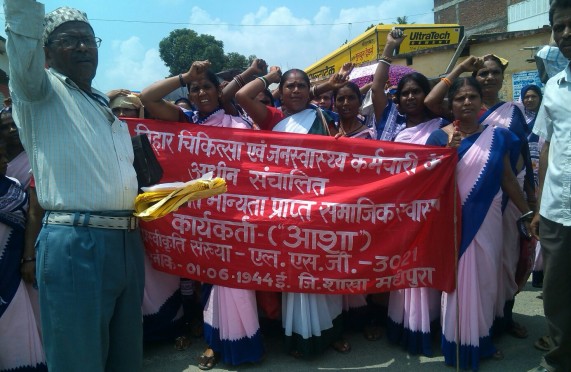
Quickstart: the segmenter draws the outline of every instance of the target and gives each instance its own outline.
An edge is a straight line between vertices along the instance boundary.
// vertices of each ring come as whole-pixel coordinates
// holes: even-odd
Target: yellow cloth
[[[138,195],[135,200],[135,211],[134,215],[145,221],[151,221],[162,217],[177,210],[182,205],[188,202],[213,196],[226,192],[227,188],[225,180],[219,177],[212,179],[201,179],[195,180],[182,184],[164,185],[164,187],[157,185],[150,190]]]

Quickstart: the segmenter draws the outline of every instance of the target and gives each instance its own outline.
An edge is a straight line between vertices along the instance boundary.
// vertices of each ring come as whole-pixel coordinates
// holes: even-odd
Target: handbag
[[[134,154],[134,161],[133,165],[137,175],[138,186],[139,188],[153,185],[159,182],[163,174],[163,170],[156,156],[148,138],[145,134],[135,136],[131,137]]]

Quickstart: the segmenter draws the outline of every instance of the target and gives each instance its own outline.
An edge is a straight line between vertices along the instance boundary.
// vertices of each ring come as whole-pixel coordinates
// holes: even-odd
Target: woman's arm
[[[192,81],[196,80],[206,72],[210,65],[210,61],[195,61],[188,71],[179,75],[158,81],[145,88],[141,93],[140,98],[147,111],[156,119],[171,121],[178,121],[180,109],[172,103],[166,101],[162,98],[179,87],[185,86]]]
[[[385,91],[385,87],[388,80],[390,67],[394,53],[406,36],[401,29],[392,29],[387,35],[387,39],[383,53],[378,63],[373,79],[371,90],[372,95],[371,97],[373,105],[375,117],[377,121],[381,116],[387,104],[387,97]]]
[[[364,86],[360,88],[360,91],[361,95],[364,95],[368,93],[368,92],[371,88],[373,84],[373,82],[371,82],[364,85]]]
[[[267,114],[267,109],[265,105],[257,100],[256,101],[256,96],[265,89],[272,83],[279,83],[281,76],[281,69],[276,66],[272,66],[269,73],[262,77],[254,79],[248,83],[236,93],[235,98],[237,102],[246,112],[255,123],[261,123],[265,121]]]
[[[27,259],[34,257],[35,259],[35,242],[38,236],[42,226],[42,219],[45,211],[43,209],[39,204],[36,192],[34,187],[29,187],[29,207],[26,224],[24,240],[24,248],[22,256],[23,261],[20,268],[22,278],[26,283],[33,284],[35,280],[35,272],[36,262]]]
[[[550,142],[546,141],[545,142],[541,150],[539,161],[539,182],[537,194],[537,199],[536,212],[532,221],[531,225],[531,229],[532,233],[536,239],[540,240],[539,226],[539,222],[540,218],[539,211],[540,209],[542,192],[545,178],[549,162],[549,154]]]
[[[324,93],[337,90],[346,85],[349,80],[349,76],[355,64],[348,62],[344,63],[339,71],[331,76],[326,82],[314,86],[310,91],[310,100]]]
[[[232,102],[237,92],[244,86],[251,81],[257,76],[264,76],[267,72],[267,63],[262,59],[254,59],[251,65],[243,72],[235,76],[226,86],[222,91],[222,95],[221,99],[223,107],[226,113],[232,115],[238,115],[238,112]]]
[[[508,196],[522,214],[526,213],[530,211],[530,209],[525,199],[516,177],[512,171],[511,164],[507,153],[503,158],[503,164],[502,189]]]
[[[446,77],[441,79],[432,89],[425,99],[424,103],[427,108],[436,115],[442,117],[452,120],[453,116],[445,99],[449,89],[455,79],[457,79],[462,73],[476,71],[484,64],[482,58],[470,56],[459,64],[457,64],[454,68]]]

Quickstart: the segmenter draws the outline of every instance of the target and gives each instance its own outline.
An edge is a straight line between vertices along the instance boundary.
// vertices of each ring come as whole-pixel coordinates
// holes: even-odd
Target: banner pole
[[[458,234],[457,230],[458,222],[457,209],[458,207],[457,202],[458,198],[457,181],[457,174],[455,170],[454,173],[454,215],[454,241],[455,263],[455,276],[456,298],[456,340],[456,371],[459,372],[460,370],[459,362],[460,352],[460,320],[459,313],[460,309],[459,304],[458,272]]]

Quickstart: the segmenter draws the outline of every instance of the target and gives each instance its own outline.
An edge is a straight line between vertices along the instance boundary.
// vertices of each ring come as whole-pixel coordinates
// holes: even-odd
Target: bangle
[[[392,63],[392,58],[388,57],[384,55],[383,55],[378,59],[383,60],[384,60],[390,63]]]
[[[26,256],[28,257],[23,257],[21,260],[21,264],[23,264],[29,262],[35,262],[36,260],[37,259],[33,256]]]
[[[446,84],[448,88],[450,88],[452,84],[452,83],[449,78],[444,77],[440,79],[440,80]]]
[[[534,214],[535,213],[531,210],[521,215],[519,219],[520,220],[527,219],[525,218],[532,217]]]
[[[185,87],[187,85],[184,80],[181,73],[180,75],[179,73],[178,78],[179,76],[179,80],[181,87]]]
[[[241,80],[237,77],[239,76],[237,74],[233,79],[234,83],[235,81],[237,85],[241,88],[244,86],[243,80]]]
[[[316,95],[316,85],[312,85],[314,86],[311,86],[310,91],[311,97],[312,95],[315,99]]]
[[[261,77],[257,77],[257,79],[260,79],[264,84],[265,89],[267,89],[268,85],[268,82],[264,77],[260,76]]]
[[[387,66],[391,66],[391,63],[389,61],[382,59],[380,59],[379,62],[382,63],[386,64]]]

